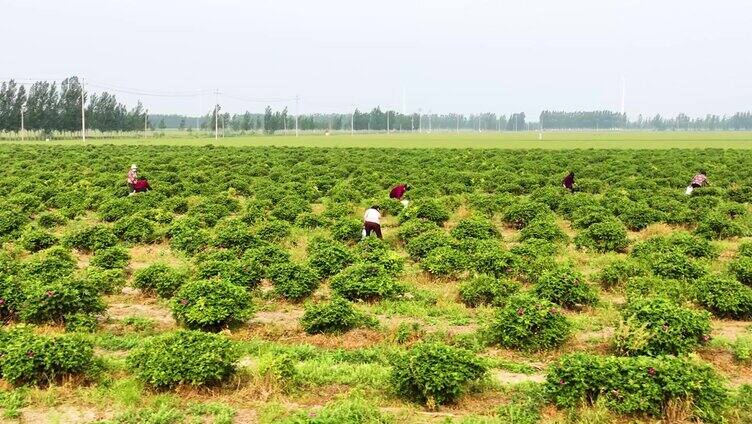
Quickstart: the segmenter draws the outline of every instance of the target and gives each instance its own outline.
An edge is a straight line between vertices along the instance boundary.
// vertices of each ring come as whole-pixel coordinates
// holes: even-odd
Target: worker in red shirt
[[[574,188],[575,178],[574,172],[569,172],[569,173],[562,181],[562,186],[571,192],[574,192]]]
[[[133,185],[133,189],[135,193],[145,192],[151,189],[150,185],[147,179],[145,178],[139,178]]]
[[[393,199],[396,199],[400,201],[404,207],[407,207],[408,201],[403,198],[407,191],[411,189],[411,186],[408,184],[401,184],[396,186],[391,189],[389,197]]]

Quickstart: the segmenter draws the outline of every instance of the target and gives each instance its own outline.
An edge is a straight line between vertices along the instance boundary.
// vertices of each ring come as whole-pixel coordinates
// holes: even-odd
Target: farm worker
[[[374,232],[379,239],[383,239],[380,224],[380,217],[381,219],[380,206],[375,205],[365,211],[364,218],[364,236],[366,237],[370,236],[371,232]]]
[[[390,198],[399,200],[404,207],[408,207],[408,201],[403,198],[407,191],[411,189],[411,186],[408,184],[401,184],[392,188],[389,196]]]
[[[150,185],[147,179],[145,178],[138,178],[133,187],[134,192],[136,193],[145,192],[151,189]]]
[[[708,179],[704,170],[702,170],[694,176],[690,184],[687,188],[685,194],[687,195],[691,195],[694,189],[702,187],[708,184]]]
[[[571,192],[575,191],[574,190],[574,185],[575,177],[574,173],[570,171],[568,175],[562,180],[562,186],[564,187]]]
[[[138,169],[136,164],[132,164],[129,171],[128,170],[126,182],[132,195],[135,192],[134,187],[138,179],[137,173]]]

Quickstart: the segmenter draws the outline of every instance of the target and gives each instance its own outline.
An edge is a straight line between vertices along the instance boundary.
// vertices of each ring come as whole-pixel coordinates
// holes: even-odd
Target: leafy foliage
[[[569,239],[566,234],[557,224],[553,219],[547,218],[536,218],[520,231],[520,240],[523,241],[533,239],[545,240],[551,242],[565,242]]]
[[[306,306],[304,314],[301,319],[301,325],[305,332],[310,334],[325,333],[342,333],[361,325],[375,325],[375,320],[371,319],[358,311],[346,300],[340,297],[335,297],[330,302],[324,303],[311,303]]]
[[[716,275],[711,275],[704,278],[697,283],[697,301],[716,316],[721,317],[739,319],[749,319],[752,315],[752,288],[748,287],[732,278]]]
[[[738,281],[752,287],[752,257],[742,256],[729,263],[729,271],[736,277]]]
[[[355,242],[361,239],[363,224],[360,220],[353,218],[341,218],[332,222],[329,227],[330,229],[331,236],[336,240],[344,242]]]
[[[632,299],[623,313],[626,325],[622,332],[617,330],[615,337],[615,344],[617,352],[628,355],[643,355],[654,356],[666,354],[675,355],[684,354],[692,351],[695,347],[709,339],[710,333],[710,314],[704,311],[697,311],[680,306],[669,299],[659,298]]]
[[[718,249],[713,246],[710,241],[701,237],[684,232],[675,232],[668,236],[655,236],[648,239],[635,245],[632,250],[631,255],[641,259],[649,260],[655,255],[676,252],[694,258],[703,258],[712,259],[718,256]]]
[[[647,414],[658,417],[671,401],[692,400],[694,415],[705,422],[721,422],[721,414],[727,401],[727,394],[721,379],[709,365],[692,360],[667,356],[654,358],[650,357],[611,357],[578,353],[565,356],[547,370],[546,389],[553,402],[559,407],[568,408],[577,406],[584,402],[594,402],[599,399],[603,399],[608,408],[622,414]]]
[[[268,275],[274,287],[275,293],[281,297],[293,301],[299,301],[311,295],[319,284],[319,277],[312,269],[304,265],[291,262],[283,262],[271,266],[268,271]]]
[[[402,241],[407,242],[421,234],[432,230],[436,230],[440,229],[438,225],[431,221],[420,219],[409,219],[409,220],[402,222],[397,231],[397,235]]]
[[[130,255],[126,249],[120,246],[116,246],[108,248],[95,252],[90,261],[90,265],[105,269],[122,269],[126,267],[130,260]]]
[[[356,263],[333,277],[331,281],[331,288],[334,292],[343,297],[350,300],[374,300],[393,297],[403,292],[404,288],[397,283],[393,276],[378,264],[364,263]]]
[[[432,407],[456,401],[462,393],[468,389],[469,384],[480,380],[486,375],[487,365],[472,353],[466,350],[449,346],[436,342],[419,344],[394,361],[391,381],[396,393],[407,399],[425,404]]]
[[[549,301],[537,298],[528,294],[522,293],[510,297],[504,306],[499,311],[492,323],[488,333],[492,341],[504,347],[533,351],[549,349],[560,346],[568,338],[571,331],[571,324],[556,305]]]
[[[56,280],[70,276],[74,272],[76,265],[75,260],[69,252],[62,248],[54,247],[36,254],[23,263],[20,272],[21,276],[33,280],[42,280],[47,281]]]
[[[425,258],[421,261],[420,266],[431,275],[437,277],[443,277],[456,276],[469,267],[469,258],[461,251],[449,246],[442,246],[431,250]]]
[[[458,240],[473,239],[487,239],[500,237],[499,232],[491,221],[483,218],[463,218],[457,222],[456,226],[451,231],[451,235]]]
[[[579,305],[588,305],[596,303],[598,299],[597,293],[595,289],[585,281],[584,276],[570,266],[561,266],[544,272],[538,280],[535,286],[534,291],[540,298],[549,300],[564,307],[570,308]]]
[[[317,271],[319,275],[326,277],[333,275],[340,271],[350,264],[355,260],[354,254],[350,252],[345,244],[331,240],[318,238],[311,241],[307,248],[308,252],[308,262],[310,267]]]
[[[699,278],[707,272],[704,266],[695,260],[687,256],[676,251],[666,253],[662,253],[653,255],[649,262],[649,265],[654,274],[661,277],[673,279],[685,279],[687,280]]]
[[[63,238],[63,243],[67,246],[86,252],[91,252],[115,246],[118,241],[117,236],[107,227],[103,225],[95,225],[93,226],[80,229],[67,234]]]
[[[101,293],[106,294],[111,294],[126,284],[125,273],[120,269],[103,269],[92,266],[89,266],[81,277]]]
[[[522,229],[534,220],[549,213],[550,211],[546,205],[538,202],[527,200],[523,200],[523,201],[512,204],[505,209],[502,215],[504,222],[513,227],[518,229]]]
[[[709,239],[725,239],[742,236],[745,231],[744,227],[736,221],[726,215],[716,212],[706,214],[700,222],[695,232],[699,236]]]
[[[435,199],[421,199],[414,202],[400,214],[399,219],[401,223],[414,219],[422,219],[441,225],[449,219],[449,211]]]
[[[123,218],[116,222],[113,229],[115,235],[119,237],[123,241],[135,243],[149,243],[155,241],[158,237],[156,228],[152,221],[140,215],[131,215]]]
[[[618,252],[623,252],[628,245],[626,229],[623,224],[614,220],[608,220],[601,222],[596,222],[580,232],[575,238],[574,243],[578,248],[589,249],[598,252],[607,252],[611,251]]]
[[[453,239],[443,231],[439,230],[432,230],[420,234],[406,243],[406,249],[413,258],[424,258],[433,250],[440,247],[450,247],[453,243]]]
[[[60,380],[65,377],[93,373],[95,366],[92,343],[77,335],[49,336],[34,334],[30,328],[24,327],[18,327],[0,334],[0,338],[3,342],[0,346],[0,374],[7,381],[14,385],[31,384],[46,384]]]
[[[498,279],[492,276],[481,274],[463,283],[459,289],[459,295],[462,302],[469,307],[476,307],[482,305],[490,305],[499,306],[503,304],[508,297],[516,293],[520,290],[520,284],[506,279]]]
[[[635,277],[628,280],[625,289],[628,301],[635,299],[640,299],[646,297],[661,297],[680,304],[686,302],[693,301],[696,297],[697,287],[693,284],[689,284],[685,281],[673,279],[668,279],[652,276],[645,276],[641,277]]]
[[[31,252],[36,252],[50,247],[58,243],[58,238],[50,233],[35,227],[27,227],[19,239],[20,245],[25,249]]]
[[[126,363],[139,379],[157,388],[166,388],[184,384],[194,386],[205,386],[217,384],[230,378],[235,372],[239,353],[228,339],[222,335],[210,334],[197,331],[181,330],[164,334],[147,339],[129,353]]]
[[[176,320],[191,329],[216,330],[240,322],[249,317],[252,311],[251,297],[244,288],[223,280],[198,280],[186,283],[177,291],[171,303],[172,313]]]
[[[211,259],[203,261],[199,264],[197,272],[198,278],[205,279],[219,278],[239,286],[249,288],[254,288],[259,285],[264,275],[264,270],[262,265],[256,261],[251,259],[239,259],[234,258],[227,260],[215,259]]]
[[[187,275],[182,272],[176,270],[163,263],[155,263],[136,272],[134,276],[134,286],[148,293],[154,293],[163,298],[169,298],[187,281]]]
[[[24,321],[34,323],[43,323],[50,322],[61,323],[65,321],[67,316],[78,313],[95,314],[104,312],[105,308],[99,289],[87,281],[79,279],[64,279],[51,281],[27,281],[23,287],[23,300],[19,309],[20,318]]]
[[[623,286],[631,278],[645,275],[647,271],[641,263],[628,259],[618,259],[606,265],[597,275],[595,279],[606,289]]]

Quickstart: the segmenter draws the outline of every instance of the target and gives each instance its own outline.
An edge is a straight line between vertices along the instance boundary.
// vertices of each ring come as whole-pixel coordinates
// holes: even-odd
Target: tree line
[[[620,113],[605,110],[603,111],[583,111],[575,112],[553,111],[545,111],[541,112],[539,120],[541,128],[546,129],[613,129],[626,127],[627,119],[625,115]]]
[[[351,113],[302,114],[297,117],[297,128],[302,131],[310,130],[323,131],[385,131],[474,130],[478,131],[517,130],[527,129],[524,113],[516,113],[508,117],[491,113],[465,115],[461,114],[405,114],[377,107],[367,112],[356,109]],[[193,125],[205,130],[215,130],[215,123],[217,128],[238,131],[256,131],[271,134],[281,131],[293,131],[296,127],[296,117],[285,108],[276,111],[267,105],[263,114],[247,112],[240,114],[222,113],[220,106],[215,106],[221,112],[216,114],[214,108],[200,118],[184,117],[178,119],[179,115],[150,115],[150,121],[163,120],[169,123],[168,128],[188,129]]]
[[[539,122],[542,129],[621,129],[666,130],[748,130],[752,129],[752,112],[740,112],[730,116],[722,116],[709,114],[704,117],[692,118],[682,113],[670,118],[664,117],[659,114],[651,117],[644,117],[640,115],[633,121],[628,120],[625,114],[605,110],[603,111],[581,111],[577,112],[545,111],[541,113]]]
[[[60,131],[79,131],[81,127],[81,106],[83,102],[87,129],[105,131],[140,131],[146,127],[150,129],[211,130],[218,128],[224,130],[272,133],[280,131],[290,131],[296,129],[296,117],[285,108],[274,110],[268,105],[263,113],[244,112],[237,115],[222,111],[221,105],[216,105],[203,116],[198,117],[176,114],[148,114],[141,102],[129,109],[112,94],[105,91],[101,93],[85,92],[79,79],[74,76],[65,79],[61,83],[38,81],[28,86],[12,80],[0,82],[0,131],[20,131],[22,118],[25,129],[45,132]],[[465,114],[403,113],[376,107],[369,111],[354,110],[350,113],[302,114],[297,117],[297,128],[304,131],[384,131],[388,130],[401,131],[457,130],[464,131],[520,131],[530,129],[633,129],[656,130],[752,130],[752,112],[742,112],[729,116],[710,115],[700,118],[691,118],[684,114],[669,118],[658,115],[647,117],[640,116],[630,122],[624,114],[610,111],[542,111],[538,123],[527,122],[524,112],[514,113],[509,116],[492,113]]]
[[[38,81],[27,87],[12,80],[0,83],[0,131],[17,131],[21,129],[22,114],[24,127],[28,130],[41,130],[46,132],[59,131],[77,131],[81,129],[82,102],[84,104],[86,125],[87,129],[106,131],[132,131],[144,128],[146,113],[141,103],[130,109],[118,101],[114,95],[106,92],[98,93],[86,93],[77,77],[73,76],[65,79],[59,85],[54,82]]]
[[[298,129],[302,131],[310,130],[323,131],[384,131],[388,129],[394,131],[426,131],[430,130],[445,131],[457,130],[464,131],[521,131],[531,129],[557,130],[598,129],[681,130],[752,130],[752,112],[741,112],[730,116],[708,115],[702,118],[691,118],[683,113],[669,119],[658,115],[647,117],[640,115],[634,120],[628,120],[625,114],[611,111],[580,111],[576,112],[542,111],[537,122],[528,122],[524,112],[514,113],[508,116],[491,113],[468,114],[405,114],[377,107],[367,113],[356,109],[353,113],[305,114],[298,116]],[[286,109],[274,110],[268,105],[263,113],[252,113],[247,111],[241,114],[219,113],[218,128],[236,131],[251,131],[272,134],[279,131],[291,131],[295,129],[295,116]],[[161,117],[168,121],[167,128],[190,129],[196,127],[196,121],[203,130],[215,130],[215,115],[213,109],[200,118],[178,115],[149,115],[150,122],[158,122]]]

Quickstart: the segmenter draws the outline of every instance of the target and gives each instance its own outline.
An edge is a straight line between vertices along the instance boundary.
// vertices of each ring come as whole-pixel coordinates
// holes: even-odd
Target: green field
[[[232,138],[225,142],[246,148],[206,147],[210,139],[91,142],[0,144],[0,317],[0,423],[435,424],[601,424],[706,423],[749,424],[752,418],[752,154],[741,149],[636,149],[642,146],[667,147],[744,145],[749,134],[571,133],[556,141],[525,141],[510,135],[401,135]],[[462,141],[464,147],[574,145],[633,147],[619,150],[388,149],[399,139],[409,147],[436,147]],[[364,210],[380,204],[384,239],[362,238]],[[130,196],[124,178],[132,162],[154,190]],[[699,169],[706,169],[711,184],[685,196],[685,186]],[[398,182],[410,182],[407,208],[387,195]],[[560,186],[568,171],[577,172],[575,194]],[[381,148],[311,148],[336,142]],[[250,146],[298,142],[299,148]]]
[[[285,135],[265,136],[239,136],[216,139],[210,137],[202,138],[170,134],[157,138],[132,138],[97,140],[88,140],[86,144],[100,144],[105,143],[124,144],[175,145],[203,145],[211,143],[227,146],[283,146],[296,147],[399,148],[453,148],[550,149],[652,149],[695,148],[752,149],[752,132],[739,132],[544,132],[542,141],[537,132],[470,133],[398,134],[364,134],[302,135],[298,137]],[[53,142],[68,145],[83,144],[79,139]],[[37,141],[28,143],[48,144],[51,142]]]

